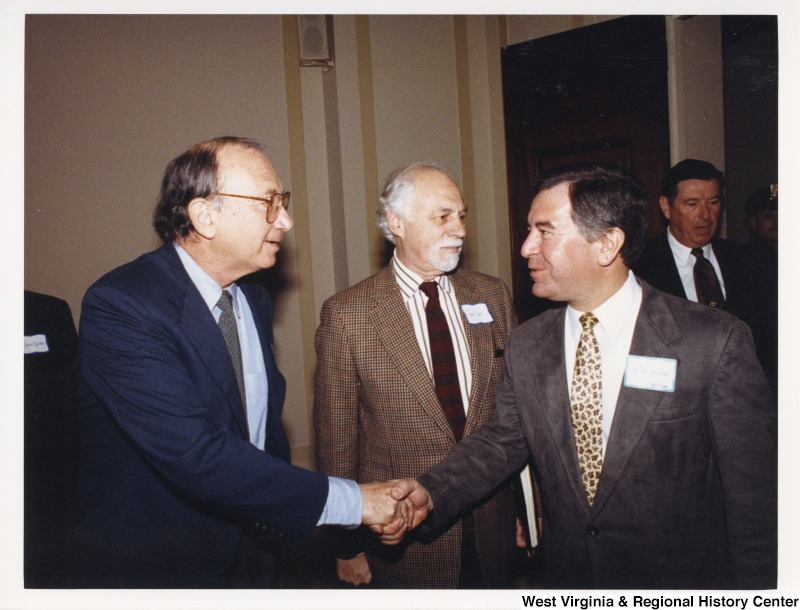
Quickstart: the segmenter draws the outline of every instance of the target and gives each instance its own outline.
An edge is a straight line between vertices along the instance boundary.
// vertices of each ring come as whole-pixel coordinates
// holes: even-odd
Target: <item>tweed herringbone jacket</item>
[[[408,313],[390,265],[377,274],[328,299],[323,306],[315,341],[317,356],[314,415],[319,469],[326,474],[368,482],[418,476],[447,456],[455,445],[455,439],[438,400],[432,379],[425,366]],[[494,394],[502,378],[502,358],[506,337],[516,322],[509,292],[502,280],[459,269],[450,276],[459,304],[486,303],[494,322],[486,324],[469,324],[462,313],[472,364],[472,386],[465,433],[472,433],[492,413]],[[457,586],[460,560],[461,522],[456,520],[432,540],[420,541],[412,534],[398,547],[383,547],[376,539],[366,542],[366,552],[373,574],[384,586],[448,588]],[[490,587],[506,586],[515,545],[515,524],[512,497],[507,485],[503,485],[473,510],[478,553],[485,582]],[[373,535],[363,530],[348,533],[363,543]]]

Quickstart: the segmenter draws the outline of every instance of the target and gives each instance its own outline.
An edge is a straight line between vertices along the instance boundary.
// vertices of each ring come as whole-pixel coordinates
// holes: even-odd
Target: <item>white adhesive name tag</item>
[[[24,350],[24,354],[43,353],[49,352],[49,348],[45,334],[37,334],[39,335],[25,336]]]
[[[461,307],[470,324],[484,324],[493,322],[494,320],[485,303],[478,303],[474,304],[462,304]]]
[[[667,392],[674,392],[677,366],[677,361],[673,359],[629,355],[624,377],[624,383],[626,387]]]

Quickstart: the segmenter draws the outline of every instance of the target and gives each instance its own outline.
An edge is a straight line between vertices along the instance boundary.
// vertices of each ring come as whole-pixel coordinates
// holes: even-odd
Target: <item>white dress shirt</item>
[[[642,290],[635,278],[633,272],[629,271],[627,280],[618,291],[601,305],[592,311],[599,321],[593,328],[601,353],[602,379],[602,448],[605,452],[630,349],[634,330],[642,299]],[[568,387],[571,387],[577,348],[582,329],[579,319],[583,313],[567,305],[565,320],[565,360]]]
[[[698,302],[693,271],[696,257],[690,253],[692,249],[680,243],[672,234],[670,230],[667,230],[667,238],[688,300]],[[704,256],[712,265],[714,269],[724,296],[727,298],[727,294],[719,265],[710,242],[702,248]]]
[[[453,342],[463,406],[466,415],[471,389],[472,372],[468,345],[459,306],[452,283],[448,275],[441,275],[434,280],[438,286],[441,307],[445,315]],[[433,372],[425,307],[429,298],[419,288],[424,279],[406,267],[394,254],[393,263],[396,280],[410,315],[419,347],[429,373],[433,379]]]

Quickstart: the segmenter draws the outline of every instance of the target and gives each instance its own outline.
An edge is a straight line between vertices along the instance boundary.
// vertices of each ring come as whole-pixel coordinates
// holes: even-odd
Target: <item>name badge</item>
[[[673,359],[629,355],[624,377],[624,386],[633,388],[667,392],[674,392],[677,366],[677,361]]]
[[[49,352],[49,348],[45,334],[37,334],[39,335],[25,336],[24,349],[24,354],[43,353]]]
[[[485,303],[477,303],[475,304],[462,304],[461,307],[467,319],[470,324],[484,324],[493,322],[494,320]]]

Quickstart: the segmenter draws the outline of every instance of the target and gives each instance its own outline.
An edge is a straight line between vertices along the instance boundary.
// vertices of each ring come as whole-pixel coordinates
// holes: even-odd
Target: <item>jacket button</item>
[[[591,536],[596,536],[599,532],[599,530],[595,527],[591,527],[587,528],[587,534]]]

